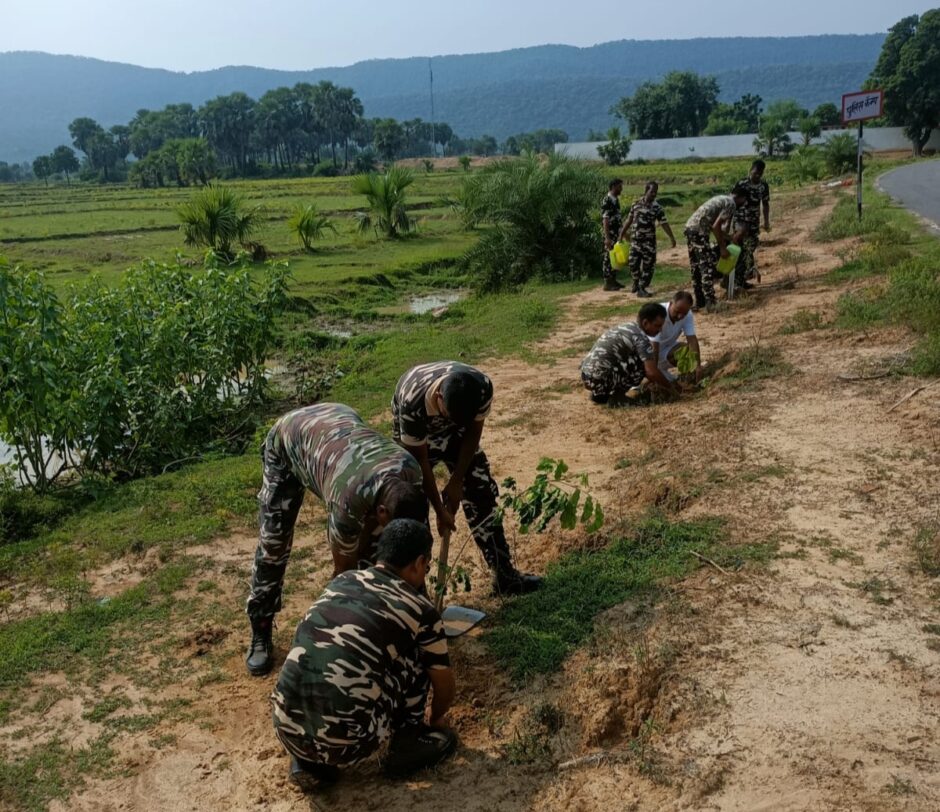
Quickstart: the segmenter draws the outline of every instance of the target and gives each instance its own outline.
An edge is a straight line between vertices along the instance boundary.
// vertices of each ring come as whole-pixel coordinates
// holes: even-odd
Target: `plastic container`
[[[627,267],[629,258],[630,244],[624,241],[618,241],[610,251],[609,254],[612,267],[617,270],[621,270]]]
[[[726,247],[730,256],[726,258],[720,257],[716,267],[719,273],[723,275],[727,275],[733,271],[736,265],[741,252],[741,247],[730,242]]]

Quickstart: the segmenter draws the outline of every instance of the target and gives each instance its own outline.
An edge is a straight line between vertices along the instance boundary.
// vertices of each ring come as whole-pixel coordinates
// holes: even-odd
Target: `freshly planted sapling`
[[[596,532],[604,523],[604,514],[601,505],[589,494],[581,505],[582,489],[588,486],[588,478],[586,474],[571,475],[569,467],[563,460],[543,458],[537,466],[537,473],[533,484],[520,492],[514,478],[504,480],[501,512],[514,511],[519,518],[520,532],[526,533],[533,528],[538,533],[543,532],[554,518],[558,517],[560,526],[567,530],[573,529],[580,523],[589,532]]]

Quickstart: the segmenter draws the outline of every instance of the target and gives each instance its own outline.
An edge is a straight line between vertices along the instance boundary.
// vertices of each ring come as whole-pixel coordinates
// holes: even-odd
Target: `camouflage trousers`
[[[582,364],[581,371],[582,382],[595,399],[602,400],[625,393],[631,388],[640,384],[645,376],[645,369],[644,364],[638,356],[633,355],[619,364],[596,361]]]
[[[746,280],[753,270],[755,266],[755,254],[760,242],[758,232],[753,226],[749,226],[746,236],[743,239],[741,245],[741,252],[735,267],[735,279],[737,286]]]
[[[275,689],[271,697],[273,722],[276,736],[290,754],[308,761],[342,768],[352,766],[371,756],[388,740],[394,731],[407,725],[416,725],[423,722],[430,688],[430,680],[425,670],[414,655],[393,661],[391,673],[384,675],[380,695],[373,701],[363,702],[361,697],[349,698],[337,705],[335,699],[328,708],[314,691],[301,708],[288,706],[285,696]],[[354,680],[366,691],[369,684],[357,673]],[[289,658],[283,668],[300,667]]]
[[[305,488],[293,472],[289,459],[277,452],[270,433],[262,448],[263,478],[262,487],[258,495],[259,513],[259,541],[252,570],[251,589],[247,602],[247,615],[253,620],[272,616],[280,611],[283,581],[293,542],[295,523],[304,498]]]
[[[512,561],[501,518],[497,514],[499,491],[498,486],[492,475],[487,457],[479,448],[471,462],[464,479],[461,506],[475,542],[488,566],[495,572],[510,572],[513,568]],[[432,435],[428,438],[429,459],[432,467],[442,462],[452,474],[458,459],[464,432],[458,429],[448,434]]]
[[[657,255],[655,236],[651,237],[638,236],[632,240],[628,264],[632,276],[634,290],[646,288],[651,282],[655,268]]]
[[[696,230],[685,230],[685,236],[687,241],[695,303],[700,307],[717,302],[714,281],[716,275],[717,251],[710,243],[709,237]]]

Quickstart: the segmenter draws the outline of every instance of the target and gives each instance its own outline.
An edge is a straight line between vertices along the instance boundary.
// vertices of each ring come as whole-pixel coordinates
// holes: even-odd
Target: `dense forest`
[[[551,45],[486,54],[434,57],[433,62],[436,114],[465,138],[490,135],[502,142],[512,134],[544,128],[564,129],[574,139],[583,138],[589,128],[606,129],[613,121],[608,108],[647,80],[660,78],[671,70],[692,70],[717,77],[723,101],[732,101],[747,93],[759,94],[767,102],[790,97],[809,109],[859,85],[869,74],[878,57],[884,34],[857,36],[704,39],[685,41],[618,41],[586,48]],[[17,52],[0,54],[0,109],[17,112],[0,118],[0,158],[10,162],[23,162],[68,141],[68,123],[79,117],[91,117],[107,128],[128,123],[139,109],[160,109],[169,104],[188,103],[196,107],[215,97],[241,91],[256,100],[274,88],[331,81],[340,86],[354,88],[368,118],[430,119],[428,59],[369,60],[347,67],[290,72],[238,66],[187,74],[75,57]]]

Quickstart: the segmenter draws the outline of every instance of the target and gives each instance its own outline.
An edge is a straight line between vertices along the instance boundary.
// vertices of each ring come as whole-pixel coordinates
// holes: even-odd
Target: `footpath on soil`
[[[542,455],[564,459],[575,472],[587,473],[613,524],[658,512],[674,521],[721,517],[729,544],[741,550],[740,567],[703,567],[668,589],[657,603],[622,604],[601,615],[591,641],[567,659],[561,672],[515,686],[472,635],[453,644],[460,693],[451,719],[463,742],[455,760],[410,782],[388,783],[367,766],[321,795],[305,798],[286,781],[287,761],[273,736],[266,702],[274,677],[255,681],[244,673],[242,658],[247,629],[236,611],[195,618],[185,629],[169,629],[161,646],[190,665],[151,691],[105,672],[94,692],[66,696],[64,675],[51,675],[29,692],[52,697],[26,730],[22,718],[0,730],[6,749],[47,740],[78,748],[96,739],[102,724],[90,710],[106,695],[120,696],[126,713],[185,699],[183,708],[147,730],[128,729],[115,743],[117,768],[52,810],[419,810],[774,809],[935,809],[939,807],[940,607],[935,589],[917,567],[911,541],[937,520],[936,475],[940,461],[940,388],[925,391],[889,414],[886,410],[917,384],[911,378],[845,381],[858,369],[888,364],[914,342],[905,330],[845,334],[831,326],[836,300],[847,288],[827,278],[845,244],[811,244],[811,230],[833,206],[833,197],[808,210],[790,200],[759,256],[765,284],[715,315],[700,315],[697,324],[712,382],[701,395],[649,408],[609,409],[589,405],[576,373],[582,353],[630,299],[594,290],[566,299],[564,322],[550,339],[534,348],[538,364],[506,359],[482,365],[493,378],[498,398],[483,441],[499,477],[527,478]],[[276,639],[281,657],[299,617],[329,576],[315,508],[309,499],[288,576],[289,588]],[[255,538],[238,533],[191,550],[206,574],[189,592],[211,591],[217,602],[236,606],[244,595]],[[592,541],[578,534],[516,537],[518,565],[538,572],[564,552]],[[741,354],[755,346],[780,350],[763,381],[738,375]],[[467,561],[475,587],[461,602],[494,610],[483,569],[474,558]],[[132,562],[100,574],[105,583],[132,582],[140,566]],[[789,247],[811,254],[796,270],[780,258]],[[792,331],[804,311],[815,312],[814,329]],[[159,672],[160,646],[140,656]],[[682,263],[682,254],[663,251],[665,262]]]

